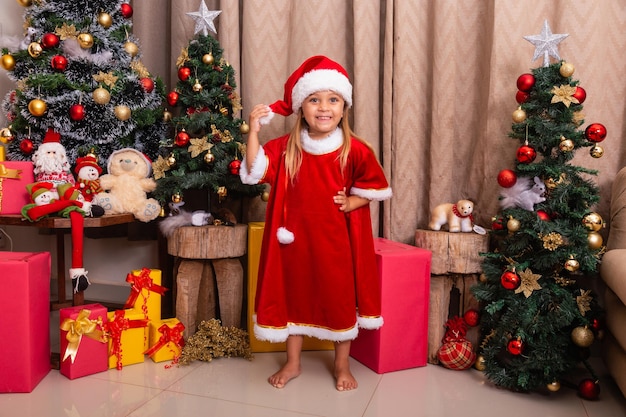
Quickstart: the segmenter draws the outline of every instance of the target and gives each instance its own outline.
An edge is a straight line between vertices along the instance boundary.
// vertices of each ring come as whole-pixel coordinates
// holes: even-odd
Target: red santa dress
[[[345,187],[347,195],[356,195],[372,200],[390,199],[392,193],[381,167],[372,151],[359,140],[351,138],[351,149],[346,169],[342,176],[338,157],[343,139],[342,130],[338,129],[328,137],[320,140],[310,139],[306,131],[302,131],[303,161],[295,182],[290,181],[286,175],[284,154],[288,135],[273,140],[262,146],[249,172],[243,162],[241,176],[243,183],[269,183],[272,187],[268,202],[255,301],[255,334],[258,339],[279,342],[285,341],[289,335],[306,335],[326,340],[338,341],[351,340],[357,336],[359,327],[372,329],[379,328],[383,323],[380,311],[380,287],[375,256],[369,204],[347,213],[341,211],[332,198]],[[281,243],[280,230],[293,233],[293,242]]]

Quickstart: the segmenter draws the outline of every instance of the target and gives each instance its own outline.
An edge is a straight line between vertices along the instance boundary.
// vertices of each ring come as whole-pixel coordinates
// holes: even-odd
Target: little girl
[[[369,201],[389,199],[392,193],[382,169],[369,145],[353,133],[348,123],[348,111],[352,103],[352,87],[345,68],[324,56],[315,56],[308,59],[290,76],[285,85],[284,99],[269,106],[261,104],[254,107],[250,115],[250,127],[246,153],[240,174],[245,184],[269,183],[272,187],[268,203],[256,292],[254,333],[258,339],[273,342],[287,341],[287,360],[283,367],[267,380],[275,387],[280,388],[301,373],[300,357],[304,335],[335,342],[335,369],[336,389],[341,391],[354,389],[358,385],[349,368],[350,342],[358,335],[358,328],[377,329],[384,323],[380,313],[380,287],[375,256],[369,206]],[[261,126],[269,122],[275,113],[285,116],[296,113],[298,118],[290,134],[271,140],[261,147],[258,136]]]

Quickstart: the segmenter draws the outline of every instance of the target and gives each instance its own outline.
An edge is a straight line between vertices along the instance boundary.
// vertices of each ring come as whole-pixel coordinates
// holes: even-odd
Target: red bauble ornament
[[[511,354],[516,356],[521,355],[525,347],[523,342],[519,339],[513,339],[509,341],[507,345],[507,349]]]
[[[44,49],[50,49],[54,48],[58,46],[60,41],[58,36],[56,34],[52,33],[47,33],[42,36],[41,43],[40,41],[41,45]]]
[[[132,17],[133,13],[133,9],[131,5],[126,3],[123,3],[121,6],[121,13],[123,17],[128,19]]]
[[[178,78],[182,81],[187,81],[191,75],[191,69],[187,67],[180,67],[178,71]]]
[[[598,400],[600,392],[600,387],[599,382],[588,378],[583,380],[579,383],[578,390],[579,395],[583,398],[589,400]]]
[[[586,97],[586,92],[583,88],[579,87],[576,87],[576,89],[573,95],[574,98],[578,99],[579,104],[581,104],[585,101]]]
[[[21,141],[19,147],[22,153],[26,155],[30,155],[33,151],[34,147],[33,143],[30,139],[26,138]]]
[[[145,77],[140,79],[140,82],[145,92],[150,93],[154,90],[154,86],[155,86],[154,82],[151,78]]]
[[[480,313],[475,309],[471,309],[469,310],[464,313],[463,318],[466,324],[471,327],[474,327],[478,325],[480,320]]]
[[[70,107],[69,112],[70,118],[75,121],[79,121],[84,119],[85,117],[85,109],[83,105],[81,104],[75,104]]]
[[[176,134],[175,140],[175,144],[180,147],[185,146],[189,143],[190,138],[188,134],[184,130]]]
[[[518,91],[516,94],[516,101],[520,104],[521,104],[527,101],[529,97],[529,94],[526,92],[522,91]]]
[[[535,159],[537,154],[535,150],[535,149],[530,146],[526,145],[524,145],[517,149],[517,159],[520,163],[524,163],[525,164],[533,162]]]
[[[231,174],[235,175],[239,175],[241,165],[241,161],[237,159],[235,159],[229,163],[229,170]]]
[[[547,221],[551,220],[551,217],[546,211],[542,210],[538,210],[537,212],[537,216],[543,221]]]
[[[61,72],[66,70],[67,68],[68,62],[66,58],[64,56],[60,55],[55,55],[51,60],[51,65],[54,70]]]
[[[495,230],[503,230],[504,228],[504,222],[502,217],[500,216],[496,217],[493,217],[492,220],[492,229]]]
[[[172,106],[172,107],[177,105],[179,97],[179,93],[175,91],[171,91],[167,96],[167,101],[170,106]]]
[[[523,92],[530,92],[535,84],[535,78],[532,74],[528,73],[519,76],[517,80],[517,89]]]
[[[505,271],[501,276],[501,284],[505,289],[510,290],[514,290],[518,288],[521,282],[520,278],[515,272],[509,271]]]
[[[597,143],[601,142],[605,139],[607,132],[605,126],[599,123],[591,123],[585,130],[585,136],[589,141]]]
[[[516,182],[517,180],[517,176],[513,170],[508,169],[504,169],[499,172],[497,179],[499,185],[504,188],[509,188],[513,186]]]

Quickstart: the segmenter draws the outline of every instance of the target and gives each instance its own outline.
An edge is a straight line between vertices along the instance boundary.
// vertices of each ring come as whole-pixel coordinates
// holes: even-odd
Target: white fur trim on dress
[[[289,231],[287,228],[283,227],[279,227],[277,230],[276,234],[279,242],[283,244],[288,244],[292,243],[295,239],[293,232]]]
[[[264,327],[254,323],[254,334],[257,339],[274,343],[278,343],[285,342],[290,335],[300,335],[312,337],[322,340],[328,340],[334,342],[340,342],[350,340],[354,340],[358,335],[358,327],[356,324],[351,328],[344,331],[335,331],[320,327],[302,325],[290,324],[285,328]]]
[[[315,155],[322,155],[330,153],[338,149],[343,144],[343,131],[338,127],[337,129],[324,138],[316,140],[309,137],[308,130],[304,129],[301,132],[301,137],[302,147],[305,152]]]
[[[374,317],[365,317],[357,316],[357,322],[359,327],[364,329],[373,330],[380,328],[384,323],[382,316]]]
[[[297,113],[303,102],[308,96],[316,92],[330,90],[335,92],[341,95],[349,108],[352,104],[352,86],[348,78],[339,71],[331,69],[321,69],[319,70],[313,70],[303,75],[294,86],[291,93],[292,103],[292,109],[294,113]]]
[[[382,201],[388,199],[392,197],[392,190],[390,187],[383,189],[363,189],[355,187],[351,187],[350,194],[354,195],[371,200],[376,201]]]
[[[255,159],[252,164],[252,169],[248,172],[247,163],[247,156],[244,156],[242,162],[239,173],[242,183],[250,185],[254,185],[259,183],[264,176],[268,166],[268,162],[262,145],[259,150]]]

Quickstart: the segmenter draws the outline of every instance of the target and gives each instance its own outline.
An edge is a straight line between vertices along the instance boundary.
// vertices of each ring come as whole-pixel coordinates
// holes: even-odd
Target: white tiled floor
[[[516,393],[494,387],[477,370],[453,371],[434,365],[380,375],[352,359],[352,370],[359,383],[359,389],[349,392],[336,392],[330,372],[333,356],[331,351],[303,352],[303,374],[281,390],[272,388],[265,379],[281,365],[284,353],[256,353],[253,361],[237,358],[221,358],[208,363],[196,362],[184,367],[169,367],[167,363],[154,363],[148,359],[145,363],[127,366],[120,371],[112,370],[70,381],[53,369],[31,394],[0,394],[0,417],[96,417],[130,416],[135,417],[219,416],[286,417],[306,416],[349,417],[355,416],[370,417],[418,416],[441,417],[455,416],[560,417],[626,417],[626,401],[606,372],[599,358],[594,358],[593,364],[601,379],[600,401],[589,401],[579,398],[574,389],[563,387],[559,392],[545,395],[537,393],[526,394]]]

